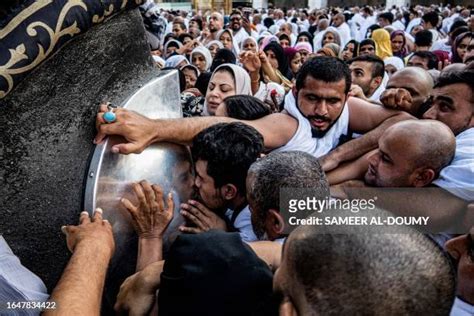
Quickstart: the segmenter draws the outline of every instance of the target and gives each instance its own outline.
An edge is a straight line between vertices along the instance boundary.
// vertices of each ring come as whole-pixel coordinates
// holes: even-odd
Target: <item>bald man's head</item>
[[[441,169],[448,165],[454,156],[455,150],[455,136],[449,127],[440,122],[432,120],[410,120],[394,124],[383,133],[379,140],[379,147],[376,153],[369,157],[369,167],[364,180],[370,185],[380,187],[423,187],[428,185],[437,178]]]
[[[418,67],[408,67],[396,72],[389,80],[385,89],[403,88],[409,92],[412,98],[411,108],[402,109],[417,117],[420,117],[426,109],[421,108],[422,104],[427,100],[433,88],[434,84],[432,77],[426,70]]]
[[[210,15],[209,20],[209,30],[212,34],[213,33],[220,31],[223,28],[224,22],[223,16],[219,13],[218,12],[214,12]]]
[[[331,234],[328,227],[313,225],[303,225],[293,231],[284,245],[281,264],[274,277],[274,290],[282,293],[287,310],[297,311],[297,315],[370,315],[387,314],[414,315],[419,314],[442,315],[449,314],[455,295],[455,276],[449,260],[433,242],[419,232],[407,227],[400,227],[400,234],[375,233],[369,226],[351,226],[351,234]],[[389,215],[385,212],[375,208],[363,216],[378,216],[383,219]],[[339,215],[348,212],[333,210]]]
[[[338,27],[344,23],[345,21],[345,16],[341,13],[339,13],[335,15],[333,19],[333,26]]]
[[[326,29],[329,25],[329,21],[330,20],[322,18],[324,19],[320,19],[318,23],[318,30],[321,31],[326,30]]]

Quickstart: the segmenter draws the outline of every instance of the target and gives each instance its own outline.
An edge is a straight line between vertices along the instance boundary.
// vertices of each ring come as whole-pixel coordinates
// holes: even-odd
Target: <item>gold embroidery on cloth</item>
[[[28,35],[32,37],[36,36],[37,32],[36,28],[42,28],[47,31],[50,38],[50,43],[46,51],[42,45],[38,43],[38,54],[34,60],[27,65],[20,68],[11,68],[18,62],[29,58],[25,52],[25,46],[22,44],[17,46],[15,50],[10,49],[10,60],[4,65],[0,65],[0,76],[4,77],[8,85],[7,91],[0,91],[0,99],[6,96],[12,89],[14,85],[12,75],[20,74],[28,71],[34,68],[49,56],[54,49],[59,39],[66,35],[73,36],[81,32],[77,25],[77,21],[67,28],[62,29],[63,22],[67,14],[73,7],[78,6],[82,7],[87,12],[87,5],[81,0],[69,0],[62,9],[59,16],[54,30],[49,26],[43,22],[36,21],[29,24],[26,30]],[[12,30],[35,12],[53,1],[40,0],[23,11],[8,24],[6,28],[5,34],[0,33],[4,36],[12,31]],[[16,18],[21,17],[21,20]],[[34,5],[40,3],[40,5]],[[23,14],[26,10],[27,12]]]

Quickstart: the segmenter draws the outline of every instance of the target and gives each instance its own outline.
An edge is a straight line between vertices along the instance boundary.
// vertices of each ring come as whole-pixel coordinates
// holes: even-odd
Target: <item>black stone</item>
[[[150,56],[141,17],[137,10],[122,13],[73,40],[34,71],[0,102],[0,180],[0,231],[24,265],[38,275],[51,291],[57,282],[70,256],[65,244],[65,239],[60,230],[61,225],[77,224],[79,214],[82,210],[84,183],[90,156],[94,148],[92,141],[95,135],[94,121],[99,101],[107,100],[120,105],[131,93],[158,74]]]

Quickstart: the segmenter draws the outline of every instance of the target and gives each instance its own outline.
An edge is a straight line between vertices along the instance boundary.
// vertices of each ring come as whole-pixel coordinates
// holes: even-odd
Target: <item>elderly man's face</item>
[[[447,125],[453,132],[456,135],[474,126],[473,96],[471,90],[467,84],[461,83],[457,83],[434,89],[432,95],[432,106],[423,116],[424,119],[432,119],[440,121]]]

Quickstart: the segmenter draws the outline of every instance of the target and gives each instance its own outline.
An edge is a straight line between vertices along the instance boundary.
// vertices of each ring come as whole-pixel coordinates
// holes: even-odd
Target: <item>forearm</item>
[[[361,157],[355,161],[346,163],[335,169],[331,171],[326,174],[329,184],[332,185],[338,184],[350,180],[359,180],[363,178],[368,168],[368,162],[367,158],[374,152],[372,151]]]
[[[226,117],[197,117],[193,118],[169,119],[159,119],[155,120],[156,127],[152,143],[166,141],[187,145],[191,144],[193,138],[201,131],[213,125],[220,123],[229,123],[236,120]]]
[[[61,315],[65,314],[76,315],[100,315],[101,298],[107,269],[112,253],[109,249],[105,249],[100,245],[95,247],[90,244],[85,245],[78,245],[75,250],[73,255],[70,260],[51,296],[50,301],[56,302],[57,309],[45,311],[44,315]]]
[[[138,253],[136,270],[137,272],[143,270],[147,266],[152,263],[162,260],[162,238],[139,238]]]
[[[372,150],[378,148],[378,141],[380,137],[384,132],[387,128],[400,121],[406,120],[412,118],[411,116],[405,113],[400,112],[400,113],[389,118],[384,121],[374,129],[366,133],[360,137],[352,140],[340,146],[335,148],[329,155],[332,159],[334,159],[340,163],[354,160],[358,158]]]
[[[281,82],[281,80],[273,69],[270,64],[262,64],[262,67],[263,71],[270,81],[280,84]]]

